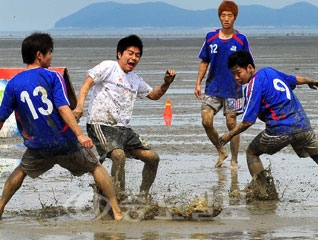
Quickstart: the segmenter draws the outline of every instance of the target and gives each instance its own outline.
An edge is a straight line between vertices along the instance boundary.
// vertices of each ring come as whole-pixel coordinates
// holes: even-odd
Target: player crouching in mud
[[[272,200],[277,199],[277,194],[274,184],[266,174],[262,163],[259,156],[265,153],[272,155],[290,144],[298,156],[302,158],[310,157],[318,164],[318,142],[309,120],[299,100],[292,90],[298,85],[306,84],[313,89],[317,89],[318,85],[318,80],[314,80],[306,77],[288,75],[275,69],[267,67],[257,70],[255,67],[254,61],[250,53],[246,51],[239,51],[232,54],[228,59],[228,67],[232,72],[236,80],[243,85],[247,84],[244,91],[245,97],[244,112],[242,116],[242,122],[233,129],[220,137],[219,141],[224,146],[230,139],[246,130],[256,122],[257,117],[262,121],[266,123],[265,129],[255,137],[249,145],[246,151],[246,155],[248,168],[251,175],[260,185],[263,185],[263,193],[260,200]]]

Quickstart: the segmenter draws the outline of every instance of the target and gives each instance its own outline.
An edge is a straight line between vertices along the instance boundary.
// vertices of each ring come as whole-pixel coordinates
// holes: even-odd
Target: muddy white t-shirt
[[[117,61],[108,60],[102,62],[87,72],[87,76],[89,76],[93,79],[95,84],[92,89],[87,122],[90,124],[99,124],[109,126],[125,126],[129,124],[132,114],[135,101],[137,97],[144,98],[153,90],[143,79],[133,72],[126,73],[122,70]]]

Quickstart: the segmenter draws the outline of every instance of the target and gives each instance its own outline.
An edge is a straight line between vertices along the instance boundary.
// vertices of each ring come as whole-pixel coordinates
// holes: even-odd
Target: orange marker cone
[[[171,100],[169,99],[167,99],[163,115],[166,126],[171,126],[172,124],[172,111]]]

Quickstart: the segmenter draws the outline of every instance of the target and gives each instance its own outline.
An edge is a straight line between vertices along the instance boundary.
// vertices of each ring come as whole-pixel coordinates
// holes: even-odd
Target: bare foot
[[[218,161],[215,166],[216,167],[221,167],[224,161],[228,156],[228,153],[225,152],[224,154],[220,154],[218,160]]]
[[[123,220],[124,216],[124,213],[122,212],[118,212],[120,213],[114,214],[114,219],[115,221],[119,221]]]
[[[231,161],[230,169],[238,169],[237,161]]]

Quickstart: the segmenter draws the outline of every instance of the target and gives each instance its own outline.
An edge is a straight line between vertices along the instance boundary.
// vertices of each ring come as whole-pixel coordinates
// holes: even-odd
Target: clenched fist
[[[165,74],[164,79],[165,83],[170,84],[173,82],[176,75],[176,71],[172,69],[168,69]]]

